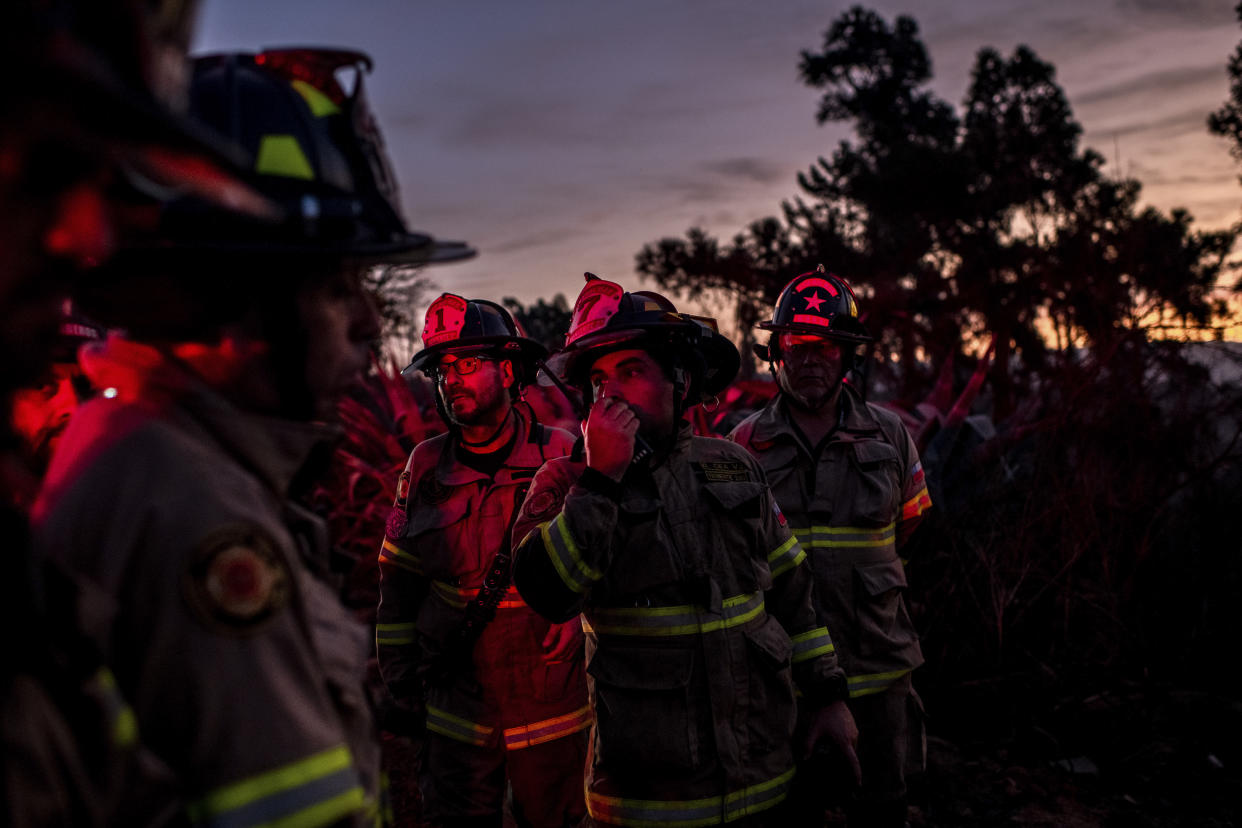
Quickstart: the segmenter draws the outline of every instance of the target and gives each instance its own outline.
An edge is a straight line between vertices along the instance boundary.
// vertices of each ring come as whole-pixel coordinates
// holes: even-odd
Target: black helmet
[[[587,284],[577,298],[565,344],[558,354],[559,374],[574,386],[585,388],[590,364],[605,353],[631,347],[648,349],[656,356],[678,356],[692,375],[686,405],[692,405],[725,389],[733,380],[740,366],[740,357],[734,344],[716,331],[714,320],[678,312],[673,304],[662,295],[646,291],[626,292],[620,285],[586,273]]]
[[[846,280],[825,270],[822,264],[814,271],[797,276],[786,285],[778,298],[771,321],[761,322],[757,327],[779,334],[785,332],[810,334],[854,345],[869,343],[874,340],[859,318],[858,305],[852,289]],[[769,361],[775,356],[770,346],[755,344],[754,351],[762,360]]]
[[[416,354],[403,374],[417,370],[427,372],[445,352],[456,349],[471,348],[488,350],[501,358],[513,360],[519,383],[526,384],[534,378],[533,363],[548,356],[546,348],[536,341],[525,336],[505,309],[494,302],[479,299],[469,300],[451,293],[444,293],[429,306],[425,319],[422,336],[424,348]]]
[[[363,77],[373,64],[362,52],[313,48],[293,48],[202,56],[193,61],[189,97],[191,115],[241,149],[249,179],[260,192],[280,205],[284,219],[281,225],[225,219],[191,201],[167,212],[162,232],[172,244],[247,249],[321,249],[347,258],[389,263],[433,263],[469,258],[475,252],[461,242],[438,242],[428,235],[408,230],[402,218],[397,187],[377,124],[364,96]],[[344,85],[339,78],[352,69],[351,81]]]

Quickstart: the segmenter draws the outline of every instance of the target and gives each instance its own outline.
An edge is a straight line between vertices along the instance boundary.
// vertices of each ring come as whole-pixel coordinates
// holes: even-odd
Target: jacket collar
[[[525,416],[520,406],[514,406],[513,411],[515,416],[518,437],[497,475],[497,479],[504,477],[506,471],[525,467],[536,468],[542,465],[545,459],[536,434],[535,422]],[[446,444],[438,459],[435,474],[438,481],[444,485],[458,486],[477,481],[490,481],[486,475],[457,461],[458,438],[456,432],[450,432],[446,437]]]
[[[850,442],[879,433],[881,428],[860,393],[851,385],[844,384],[837,402],[838,427],[833,434],[833,441]],[[756,421],[752,439],[759,442],[773,443],[779,440],[786,440],[799,445],[801,440],[793,424],[785,394],[781,391],[765,405]]]
[[[160,348],[111,336],[103,343],[92,347],[82,355],[83,370],[99,388],[115,389],[115,397],[152,409],[163,417],[177,412],[199,429],[282,498],[288,496],[291,484],[316,450],[326,451],[340,435],[339,428],[325,424],[294,421],[255,413],[239,407],[210,386],[184,364]]]

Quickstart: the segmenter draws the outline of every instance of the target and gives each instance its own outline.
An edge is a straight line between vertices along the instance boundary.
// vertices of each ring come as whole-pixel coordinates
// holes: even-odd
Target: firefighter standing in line
[[[917,450],[897,415],[867,402],[844,377],[860,358],[859,348],[873,340],[859,319],[856,300],[847,282],[821,267],[792,280],[779,297],[772,319],[759,327],[772,332],[768,346],[756,346],[756,353],[771,365],[781,392],[761,410],[739,424],[729,437],[752,452],[762,465],[776,497],[810,560],[817,612],[833,631],[841,664],[848,677],[849,705],[859,728],[862,787],[847,809],[850,826],[903,826],[907,817],[905,770],[912,727],[921,730],[921,717],[912,722],[908,710],[919,705],[911,684],[911,672],[923,662],[917,634],[902,597],[907,585],[900,549],[931,504]],[[825,792],[813,787],[823,775],[823,767],[808,763],[801,771],[799,790],[811,802],[826,802]]]
[[[620,285],[590,277],[576,305],[563,352],[564,374],[593,404],[585,422],[582,450],[547,464],[536,477],[515,528],[515,581],[527,603],[554,622],[582,615],[595,720],[587,798],[591,817],[600,824],[657,826],[787,825],[797,818],[779,812],[794,774],[794,684],[815,714],[804,746],[830,740],[849,757],[856,732],[844,701],[846,690],[827,629],[816,621],[811,602],[811,573],[753,457],[727,441],[692,436],[682,416],[688,406],[727,387],[740,363],[732,343],[655,293],[625,293]]]
[[[61,441],[35,512],[36,534],[44,548],[99,585],[113,601],[112,613],[91,619],[110,649],[118,684],[134,705],[136,729],[180,784],[184,818],[201,825],[375,825],[379,814],[379,746],[364,682],[370,637],[338,600],[324,524],[299,501],[335,431],[321,422],[334,414],[336,399],[358,381],[379,328],[372,301],[360,283],[366,261],[431,261],[470,254],[462,245],[442,245],[405,229],[379,135],[363,96],[364,54],[318,50],[269,50],[257,55],[219,55],[195,60],[190,91],[191,112],[241,147],[252,185],[278,207],[278,218],[256,222],[188,198],[166,206],[154,238],[120,251],[76,296],[83,313],[128,332],[83,355],[83,368],[103,393],[80,408]],[[351,68],[357,73],[348,93],[336,78]]]
[[[0,95],[0,381],[0,537],[0,745],[0,825],[15,826],[159,825],[177,821],[175,779],[145,750],[95,633],[109,603],[97,590],[33,551],[26,511],[37,491],[37,472],[18,451],[9,409],[15,390],[43,379],[54,352],[64,304],[71,287],[92,278],[90,267],[106,258],[143,217],[128,209],[138,199],[162,200],[189,191],[240,208],[251,193],[227,171],[227,158],[178,113],[177,97],[185,89],[175,69],[184,59],[197,3],[172,0],[139,3],[126,0],[8,0],[0,5],[0,68],[6,81]]]
[[[428,740],[420,774],[426,821],[435,826],[500,826],[507,778],[513,791],[513,813],[519,825],[558,828],[578,825],[584,817],[583,776],[589,715],[582,659],[582,633],[577,621],[552,625],[532,611],[509,584],[510,533],[517,510],[536,470],[548,460],[566,455],[574,442],[569,432],[537,424],[516,401],[522,387],[534,380],[536,361],[547,355],[541,344],[520,335],[508,313],[496,303],[444,294],[427,309],[422,349],[407,368],[424,371],[436,383],[438,408],[450,431],[416,446],[399,481],[397,497],[380,554],[381,579],[377,639],[381,670],[407,735]]]

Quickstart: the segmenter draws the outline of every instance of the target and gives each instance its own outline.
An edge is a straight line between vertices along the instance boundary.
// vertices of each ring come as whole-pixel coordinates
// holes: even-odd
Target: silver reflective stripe
[[[559,576],[567,588],[576,593],[585,593],[592,585],[603,577],[602,573],[589,566],[582,558],[562,514],[551,521],[540,526],[540,532],[550,559]]]
[[[802,546],[807,549],[824,548],[873,548],[891,546],[895,548],[896,534],[896,524],[893,522],[879,529],[870,528],[815,526],[792,529]]]

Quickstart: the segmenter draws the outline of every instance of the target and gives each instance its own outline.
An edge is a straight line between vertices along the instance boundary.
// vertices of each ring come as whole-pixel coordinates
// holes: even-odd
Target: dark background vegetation
[[[1242,548],[1242,343],[1222,342],[1227,325],[1238,325],[1236,274],[1229,258],[1238,231],[1199,232],[1186,212],[1141,207],[1139,182],[1103,175],[1101,155],[1078,144],[1081,130],[1049,64],[1025,46],[1008,55],[980,49],[965,99],[956,107],[931,93],[932,63],[913,18],[891,20],[856,6],[831,23],[819,48],[800,55],[800,79],[823,92],[815,118],[850,123],[854,134],[799,175],[799,194],[723,241],[698,229],[647,244],[637,256],[638,272],[659,288],[686,298],[726,291],[743,349],[788,279],[821,263],[853,282],[877,344],[865,382],[872,395],[905,412],[923,454],[935,507],[909,548],[911,596],[928,660],[915,679],[928,708],[929,768],[916,787],[914,822],[924,825],[1237,825],[1242,808],[1242,702],[1233,661],[1241,648]],[[438,426],[426,392],[380,375],[374,399],[347,404],[352,439],[338,466],[336,519],[370,562],[404,452]],[[566,326],[569,307],[561,295],[528,307],[505,300],[530,335],[555,348]],[[1229,140],[1242,162],[1242,45],[1228,62],[1232,94],[1206,126]],[[388,307],[395,331],[412,346],[415,326],[406,300]],[[424,291],[415,273],[384,277]],[[366,608],[368,570],[359,572],[359,606]],[[980,393],[962,395],[971,377],[986,378]],[[753,393],[725,395],[729,405],[745,405]]]

